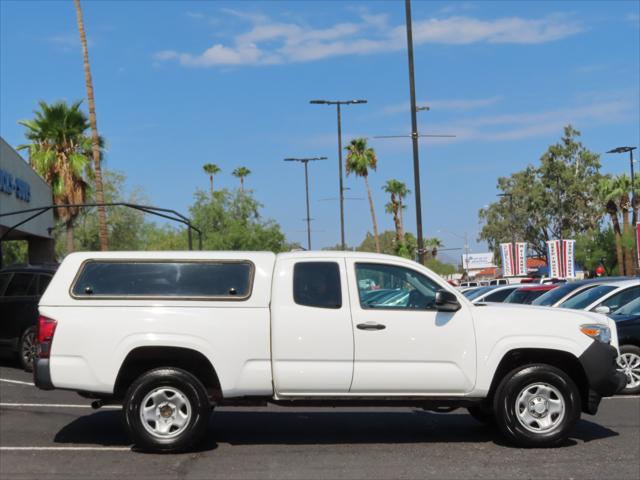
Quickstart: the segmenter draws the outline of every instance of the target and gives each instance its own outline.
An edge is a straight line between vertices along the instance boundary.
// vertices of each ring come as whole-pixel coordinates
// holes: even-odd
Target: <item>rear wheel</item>
[[[581,401],[579,392],[574,382],[562,371],[555,367],[544,364],[534,364],[513,370],[502,379],[496,391],[494,402],[494,409],[497,425],[505,436],[519,446],[528,447],[548,447],[555,446],[566,440],[580,417]]]
[[[162,451],[179,451],[187,449],[197,444],[206,432],[211,408],[205,388],[197,378],[188,372],[177,368],[159,368],[150,371],[139,377],[128,389],[124,403],[126,423],[136,447],[143,450]]]
[[[19,348],[19,352],[18,352],[20,364],[23,369],[28,372],[33,372],[33,363],[36,353],[36,330],[35,326],[33,326],[24,331],[20,339]]]
[[[617,359],[617,369],[626,375],[627,379],[627,383],[624,389],[619,393],[624,394],[636,394],[640,393],[640,347],[633,345],[622,345],[620,348],[620,354]]]

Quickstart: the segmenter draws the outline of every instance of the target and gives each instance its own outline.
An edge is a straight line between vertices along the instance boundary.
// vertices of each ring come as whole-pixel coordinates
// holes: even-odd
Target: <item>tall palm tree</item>
[[[91,138],[92,142],[92,148],[93,168],[95,176],[95,192],[97,203],[101,204],[104,203],[104,192],[101,165],[101,153],[100,138],[97,127],[97,122],[95,108],[94,93],[89,61],[88,49],[81,7],[80,0],[74,0],[78,26],[83,54],[83,61],[89,113],[89,118],[92,134]],[[98,212],[99,234],[100,246],[102,251],[106,251],[109,247],[106,214],[104,206],[98,206]]]
[[[402,211],[405,208],[403,204],[403,198],[410,192],[405,183],[395,179],[389,179],[383,187],[383,190],[391,195],[391,201],[387,205],[387,212],[392,213],[396,232],[396,242],[402,242],[404,237]]]
[[[619,215],[622,209],[619,203],[620,199],[628,192],[622,182],[617,181],[617,179],[607,176],[602,179],[598,185],[598,193],[607,213],[611,219],[614,233],[616,249],[616,254],[619,273],[625,275],[625,257],[622,239],[622,232]]]
[[[374,206],[368,181],[369,170],[375,171],[377,167],[377,157],[373,148],[368,147],[366,138],[357,138],[352,140],[346,148],[347,152],[346,161],[346,172],[348,176],[351,173],[363,178],[366,186],[370,208],[373,226],[375,243],[376,247],[376,252],[380,254],[380,246],[377,223]]]
[[[248,168],[244,167],[237,167],[232,173],[232,175],[240,179],[241,189],[241,191],[244,191],[244,178],[250,174],[251,172]]]
[[[205,173],[209,175],[210,183],[210,193],[213,194],[214,188],[214,175],[218,174],[221,170],[221,168],[215,164],[208,163],[202,166]]]
[[[441,240],[435,237],[431,238],[428,238],[424,240],[425,249],[431,249],[431,254],[433,258],[436,258],[438,251],[438,249],[443,247],[444,245]]]
[[[39,101],[40,111],[34,111],[35,118],[18,122],[28,129],[24,134],[30,143],[18,146],[18,150],[28,150],[30,164],[52,188],[54,204],[85,203],[88,187],[88,180],[92,179],[91,160],[92,140],[83,133],[90,127],[86,116],[80,109],[81,100],[70,105],[60,101],[50,105]],[[77,207],[54,209],[54,216],[65,224],[67,253],[74,251],[73,230],[74,221],[80,212]]]

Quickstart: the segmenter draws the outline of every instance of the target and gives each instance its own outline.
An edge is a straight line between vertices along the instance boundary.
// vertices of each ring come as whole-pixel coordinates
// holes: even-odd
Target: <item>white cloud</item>
[[[175,60],[184,66],[203,67],[249,65],[263,65],[313,61],[341,55],[361,55],[400,50],[406,47],[405,25],[390,26],[387,15],[359,12],[357,21],[339,23],[323,28],[312,28],[301,23],[275,21],[263,14],[222,9],[223,13],[233,16],[251,24],[249,29],[237,35],[230,42],[215,44],[200,53],[179,52],[172,50],[159,51],[154,57],[160,61]],[[582,31],[580,24],[555,16],[538,19],[526,19],[515,17],[485,20],[461,16],[414,21],[414,44],[434,43],[460,45],[483,42],[490,43],[536,44],[558,40]]]

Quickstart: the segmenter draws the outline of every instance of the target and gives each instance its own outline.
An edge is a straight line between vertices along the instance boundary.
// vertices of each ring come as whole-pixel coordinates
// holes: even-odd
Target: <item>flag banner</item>
[[[512,243],[501,243],[500,246],[502,262],[502,271],[503,277],[509,277],[514,276],[515,272],[514,257],[513,258]]]
[[[561,245],[559,240],[551,240],[546,242],[547,244],[547,259],[549,274],[548,272],[549,277],[562,277]]]
[[[516,264],[515,273],[516,276],[527,276],[527,242],[516,242],[516,259],[515,266]]]
[[[575,278],[575,240],[562,240],[562,248],[563,278]]]

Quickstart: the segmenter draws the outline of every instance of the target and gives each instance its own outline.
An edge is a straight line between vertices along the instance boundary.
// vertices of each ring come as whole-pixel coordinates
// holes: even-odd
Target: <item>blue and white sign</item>
[[[15,195],[16,198],[25,202],[29,203],[31,199],[31,188],[29,183],[13,175],[4,169],[0,169],[0,192],[10,195]]]

